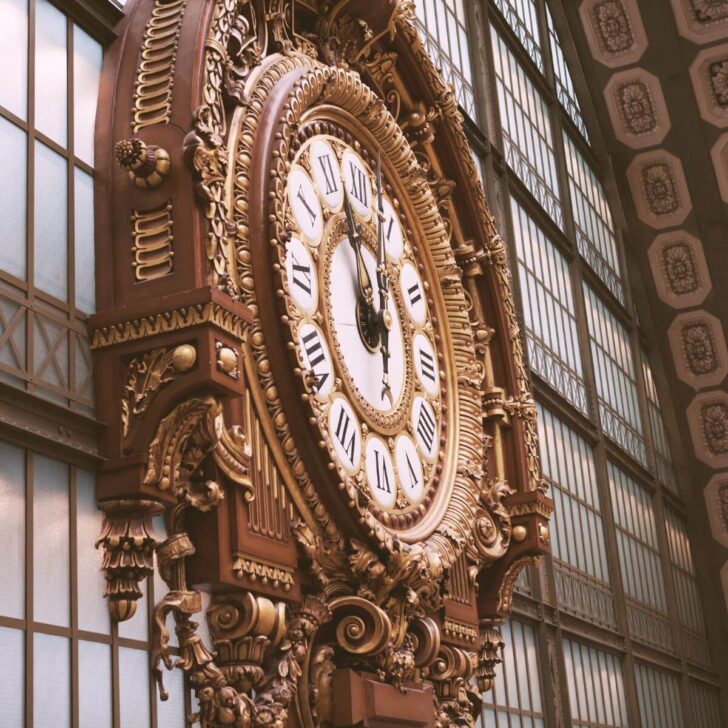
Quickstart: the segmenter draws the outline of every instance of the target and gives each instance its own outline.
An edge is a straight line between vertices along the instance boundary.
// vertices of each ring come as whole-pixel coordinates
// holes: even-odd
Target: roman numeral
[[[366,174],[363,169],[354,164],[354,162],[350,161],[349,162],[351,177],[351,188],[350,192],[360,203],[366,207],[369,207],[368,190],[366,183]]]
[[[407,289],[408,291],[411,306],[415,306],[422,298],[421,290],[417,282]]]
[[[324,175],[326,187],[325,194],[330,195],[336,193],[339,189],[337,180],[338,176],[335,172],[333,166],[331,159],[331,155],[327,154],[317,156],[317,159]]]
[[[421,371],[423,376],[430,380],[434,384],[436,380],[435,375],[435,364],[433,356],[427,351],[421,348],[419,350]]]
[[[405,456],[408,468],[408,472],[410,480],[410,488],[414,490],[419,484],[419,479],[417,473],[414,468],[407,453],[405,453]]]
[[[375,459],[375,465],[377,482],[376,485],[379,490],[386,491],[387,493],[391,493],[389,474],[385,457],[379,452],[381,451],[374,449]]]
[[[393,216],[389,218],[388,226],[387,224],[385,235],[387,242],[390,242],[392,232],[395,221],[395,220],[394,216]]]
[[[421,440],[426,447],[428,454],[432,449],[434,443],[436,423],[427,407],[423,404],[420,408],[418,417],[417,432]]]
[[[351,422],[349,417],[345,410],[341,407],[339,414],[335,430],[335,436],[346,452],[350,463],[354,464],[355,444],[356,430],[352,429],[351,435],[347,442],[347,436]]]
[[[310,206],[307,202],[303,194],[302,184],[298,189],[297,198],[299,199],[306,209],[310,218],[310,222],[312,226],[316,223],[317,218],[317,214]]]
[[[317,331],[313,329],[310,333],[302,337],[302,339],[309,363],[311,369],[316,378],[316,386],[320,389],[329,377],[329,372],[324,371],[320,373],[316,372],[316,366],[322,362],[326,362],[326,357]]]
[[[297,286],[310,295],[312,291],[311,286],[311,267],[307,264],[301,265],[293,253],[292,255],[293,265],[292,264],[293,278],[293,284]]]

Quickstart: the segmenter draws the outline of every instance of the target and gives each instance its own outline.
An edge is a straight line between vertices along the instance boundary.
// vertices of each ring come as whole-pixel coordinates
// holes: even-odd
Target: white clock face
[[[356,283],[357,269],[355,253],[345,237],[335,247],[332,257],[329,295],[332,302],[333,329],[343,361],[353,382],[365,400],[377,410],[390,411],[399,400],[404,386],[405,368],[405,355],[402,329],[394,297],[390,291],[388,298],[388,309],[392,317],[392,325],[389,334],[389,351],[388,370],[391,395],[391,401],[383,393],[384,362],[381,350],[371,351],[362,339],[357,324],[357,288]],[[362,248],[362,255],[374,292],[375,309],[379,311],[379,289],[376,273],[377,263],[373,253],[368,248]]]
[[[369,156],[333,135],[319,135],[305,142],[297,153],[288,178],[287,195],[292,236],[281,249],[281,268],[287,294],[287,311],[303,383],[321,433],[340,477],[351,481],[367,495],[373,513],[390,514],[389,523],[404,513],[408,526],[423,513],[434,483],[442,429],[441,415],[444,378],[431,315],[425,271],[408,236],[406,222],[385,172],[380,215],[376,170],[371,166],[377,150]],[[387,277],[386,312],[380,311],[380,275]],[[354,218],[352,231],[347,212]]]

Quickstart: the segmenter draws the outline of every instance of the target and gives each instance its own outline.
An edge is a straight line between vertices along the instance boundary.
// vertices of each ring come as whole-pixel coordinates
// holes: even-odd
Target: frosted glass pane
[[[101,569],[103,557],[102,550],[94,548],[102,524],[102,515],[96,506],[94,474],[78,469],[77,474],[77,558],[78,580],[78,623],[79,629],[98,633],[109,634],[110,628],[110,620],[107,605],[103,596],[105,585],[104,575]]]
[[[150,727],[149,656],[146,651],[123,648],[119,649],[119,676],[120,698],[121,728],[146,728]]]
[[[24,120],[27,114],[27,37],[28,33],[27,0],[0,0],[0,54],[0,66],[3,72],[0,88],[0,104]]]
[[[24,280],[27,273],[26,257],[27,171],[27,137],[23,131],[0,116],[0,159],[4,160],[0,168],[0,241],[0,269]]]
[[[112,687],[111,664],[111,649],[109,645],[97,643],[81,641],[78,646],[79,654],[79,728],[111,728],[112,722]]]
[[[93,190],[93,177],[77,167],[74,171],[75,237],[75,273],[76,307],[88,314],[95,312],[94,227]]]
[[[25,555],[25,476],[24,451],[16,446],[0,442],[0,513],[0,551],[3,561],[3,587],[0,591],[0,615],[20,619],[24,617]]]
[[[157,728],[179,728],[185,724],[184,683],[184,673],[179,669],[165,672],[164,677],[165,686],[169,693],[169,699],[166,701],[162,701],[157,694]]]
[[[40,142],[36,142],[35,173],[35,239],[34,243],[35,281],[36,286],[64,301],[67,301],[67,269],[68,265],[67,244],[67,163],[65,159]]]
[[[36,129],[65,147],[67,142],[67,51],[66,44],[67,22],[66,16],[45,0],[36,0],[36,29],[35,78],[36,84],[35,99]]]
[[[76,156],[93,166],[94,158],[94,127],[101,67],[102,61],[102,46],[79,27],[74,25],[74,152]]]
[[[70,672],[70,646],[67,638],[37,633],[34,636],[33,678],[35,688],[33,692],[34,728],[63,728],[71,725]]]
[[[68,465],[36,454],[33,459],[34,472],[33,529],[34,555],[34,619],[38,622],[69,626],[70,620],[69,498]]]
[[[0,706],[2,706],[2,717],[8,726],[24,726],[24,708],[23,704],[24,694],[24,632],[17,630],[0,627],[0,671]]]

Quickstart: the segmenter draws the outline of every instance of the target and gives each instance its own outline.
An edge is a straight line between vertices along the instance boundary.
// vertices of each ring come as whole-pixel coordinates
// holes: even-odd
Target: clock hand
[[[373,304],[373,288],[361,251],[361,240],[358,226],[355,220],[346,189],[344,191],[344,209],[346,214],[348,226],[348,239],[355,253],[357,274],[358,306],[362,308],[358,313],[358,323],[360,327],[360,333],[367,346],[372,349],[376,347],[379,332],[373,329],[372,323],[375,319],[376,315]],[[363,323],[367,331],[361,330]]]
[[[377,186],[378,208],[377,217],[378,221],[377,228],[378,243],[377,248],[377,279],[379,291],[380,307],[378,319],[379,327],[380,349],[383,358],[382,399],[388,398],[391,406],[394,404],[389,381],[389,333],[392,323],[392,317],[388,309],[389,297],[389,278],[386,268],[386,252],[383,225],[384,221],[381,163],[381,151],[379,151],[377,165]]]

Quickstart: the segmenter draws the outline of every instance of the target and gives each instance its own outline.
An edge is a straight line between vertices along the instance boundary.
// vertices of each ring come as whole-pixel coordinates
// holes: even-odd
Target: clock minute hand
[[[381,163],[381,153],[379,151],[377,165],[377,194],[378,198],[377,227],[378,244],[377,249],[378,264],[377,269],[377,279],[379,291],[380,305],[379,317],[380,349],[383,358],[382,399],[388,399],[392,407],[394,403],[389,382],[389,333],[392,323],[392,318],[388,309],[389,297],[389,277],[386,270],[386,253],[383,227],[384,221]]]
[[[364,262],[361,250],[361,241],[349,200],[348,195],[345,190],[344,201],[344,207],[347,219],[348,227],[348,239],[355,253],[357,273],[358,297],[370,310],[373,303],[373,290],[370,278]]]

